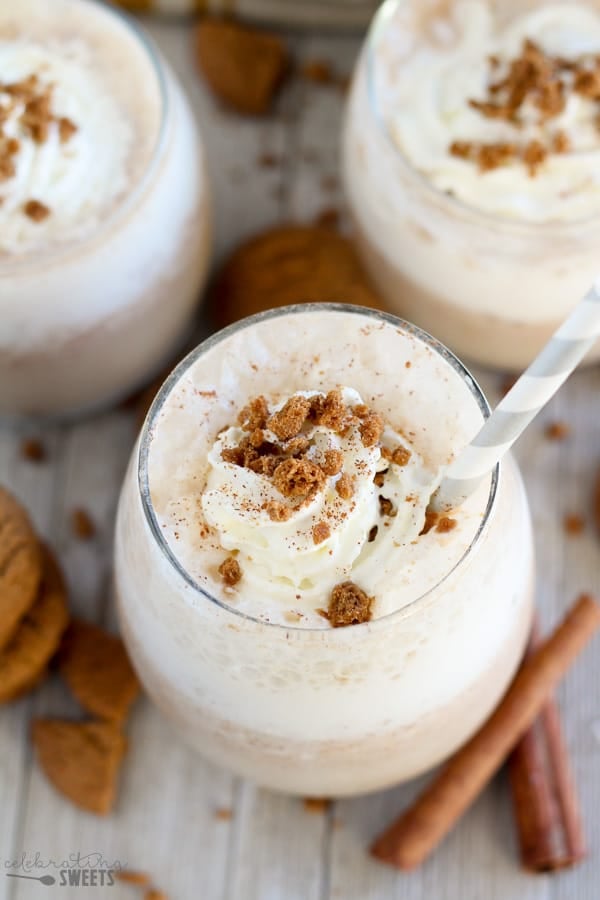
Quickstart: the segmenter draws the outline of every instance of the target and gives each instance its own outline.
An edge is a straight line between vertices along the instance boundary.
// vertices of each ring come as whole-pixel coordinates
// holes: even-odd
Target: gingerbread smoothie
[[[105,5],[87,0],[23,0],[0,8],[0,394],[0,414],[68,415],[104,404],[130,391],[160,366],[179,343],[197,302],[207,267],[210,238],[207,185],[202,150],[189,107],[172,72],[138,28]]]
[[[391,309],[434,333],[460,355],[484,364],[521,371],[534,357],[597,276],[600,229],[600,132],[597,127],[600,96],[600,4],[595,0],[569,2],[468,0],[387,0],[376,17],[356,71],[346,119],[343,163],[345,184],[362,256]]]
[[[411,777],[447,756],[477,728],[502,695],[522,655],[530,620],[533,583],[532,539],[527,503],[515,464],[508,459],[463,507],[441,520],[427,514],[428,501],[450,459],[476,433],[488,411],[484,397],[457,359],[423,333],[389,316],[358,308],[318,305],[281,309],[243,321],[210,338],[180,365],[160,391],[133,455],[121,497],[116,538],[116,581],[122,629],[135,665],[150,695],[202,754],[266,785],[284,791],[317,795],[361,793]]]

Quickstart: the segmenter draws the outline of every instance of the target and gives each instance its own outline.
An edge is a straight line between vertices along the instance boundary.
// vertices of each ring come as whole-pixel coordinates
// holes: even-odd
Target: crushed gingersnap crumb
[[[391,500],[382,496],[379,496],[379,504],[380,514],[383,516],[394,517],[397,515],[397,511],[394,506]]]
[[[36,438],[28,438],[23,441],[21,445],[21,457],[31,463],[43,463],[47,458],[47,454],[46,449],[42,441]]]
[[[456,519],[445,516],[441,516],[438,520],[436,524],[436,531],[440,533],[447,533],[453,530],[457,525]]]
[[[232,587],[238,584],[242,577],[242,571],[239,562],[232,556],[228,556],[221,564],[218,569],[219,574],[226,585]]]
[[[287,401],[281,410],[270,416],[267,422],[267,428],[271,431],[281,440],[288,440],[297,436],[302,428],[311,408],[311,401],[303,396],[295,395]]]
[[[70,119],[66,117],[62,117],[58,119],[59,138],[61,143],[66,143],[77,133],[78,129],[74,122]]]
[[[323,521],[320,521],[313,526],[312,533],[314,544],[320,544],[329,538],[331,534],[331,530],[329,524]]]
[[[287,521],[291,517],[292,511],[287,505],[275,500],[271,500],[266,505],[266,511],[272,521],[281,522]]]
[[[334,476],[340,473],[342,469],[344,460],[344,456],[342,451],[338,449],[329,449],[325,451],[323,463],[322,461],[321,466],[324,473],[328,476]]]
[[[80,508],[76,508],[72,511],[71,518],[71,526],[74,535],[81,540],[88,541],[92,539],[96,533],[96,527],[92,518],[87,510]]]
[[[363,444],[366,448],[373,446],[379,441],[384,425],[382,417],[378,413],[371,412],[362,419],[359,429]]]
[[[275,470],[273,477],[273,482],[275,486],[284,497],[302,497],[323,487],[325,480],[325,474],[319,465],[307,459],[299,459],[291,458],[280,463]]]
[[[370,620],[372,616],[373,597],[369,597],[361,588],[351,581],[347,581],[335,586],[332,591],[327,612],[327,617],[333,628],[365,623]]]
[[[34,222],[39,223],[43,221],[49,217],[51,212],[49,207],[39,201],[34,199],[30,199],[24,204],[23,209],[24,214]]]
[[[347,500],[351,499],[354,493],[354,478],[347,473],[342,473],[336,483],[335,488],[338,495],[343,499]]]
[[[411,457],[411,451],[401,445],[392,451],[391,461],[396,465],[401,467],[407,465]]]
[[[570,536],[577,536],[583,533],[585,529],[585,520],[581,515],[575,514],[565,514],[563,521],[563,527],[566,534]]]
[[[323,814],[327,812],[331,805],[331,801],[327,798],[313,797],[305,797],[303,800],[303,806],[305,811],[314,814]]]
[[[552,421],[546,427],[544,433],[548,440],[557,441],[562,441],[569,437],[571,430],[570,426],[566,423],[562,421]]]
[[[419,537],[428,534],[437,524],[440,517],[438,513],[428,509],[425,514],[425,518],[424,525],[421,531]]]
[[[256,429],[265,429],[269,415],[269,408],[266,398],[262,395],[252,399],[249,404],[242,408],[238,416],[238,422],[244,430],[253,431]]]

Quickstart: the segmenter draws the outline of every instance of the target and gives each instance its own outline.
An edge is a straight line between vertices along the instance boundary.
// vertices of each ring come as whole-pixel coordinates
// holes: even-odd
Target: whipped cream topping
[[[14,174],[0,180],[0,250],[10,254],[29,253],[37,247],[81,237],[81,230],[95,227],[117,198],[125,193],[129,183],[127,167],[135,143],[135,131],[115,97],[108,90],[85,42],[75,38],[43,44],[24,39],[0,40],[0,69],[3,85],[20,82],[33,75],[37,77],[41,89],[50,89],[53,118],[45,141],[36,140],[22,122],[24,103],[0,90],[0,103],[4,137],[18,139],[19,147],[13,158]],[[37,221],[23,212],[31,199],[47,207],[48,215]],[[60,132],[59,118],[69,120],[76,129],[66,141]]]
[[[336,584],[350,577],[359,584],[372,582],[370,570],[379,554],[417,538],[424,525],[426,508],[437,476],[426,470],[419,456],[402,437],[388,427],[381,434],[381,444],[391,451],[399,447],[407,449],[408,462],[401,466],[383,458],[380,445],[365,446],[357,422],[341,435],[325,425],[312,426],[302,432],[311,443],[305,458],[319,463],[328,451],[341,451],[343,462],[340,472],[326,477],[324,485],[299,502],[294,498],[285,498],[272,481],[263,475],[223,460],[223,451],[238,445],[245,434],[240,427],[231,427],[219,435],[209,454],[210,470],[201,503],[205,519],[217,531],[222,547],[230,551],[238,551],[244,579],[254,590],[260,591],[266,581],[301,591],[305,602],[327,605],[327,597]],[[349,410],[362,405],[362,399],[356,391],[346,387],[342,391],[342,399]],[[271,503],[284,503],[290,518],[275,522],[267,512]],[[345,474],[353,484],[352,496],[340,496],[336,487]],[[320,526],[328,536],[316,543],[315,532]],[[326,396],[317,392],[297,392],[295,396],[307,397]],[[394,514],[384,515],[380,496],[392,504],[383,506]],[[381,471],[386,473],[379,487],[374,480]],[[276,435],[266,430],[266,441],[277,441]],[[285,398],[272,408],[280,411],[289,398]]]
[[[600,212],[600,130],[598,126],[598,103],[573,91],[567,94],[564,110],[547,122],[541,123],[538,109],[523,110],[524,123],[517,127],[509,121],[485,117],[468,102],[486,98],[490,84],[499,76],[489,67],[491,58],[501,67],[520,56],[525,40],[533,40],[545,53],[571,61],[600,54],[600,12],[576,3],[547,4],[522,14],[515,5],[516,13],[507,24],[498,20],[507,8],[493,10],[491,3],[480,0],[460,0],[444,6],[443,13],[425,9],[421,3],[402,3],[375,46],[375,87],[378,109],[395,143],[411,164],[436,187],[472,207],[508,219],[529,222],[573,221],[590,217]],[[536,140],[546,144],[561,131],[570,139],[567,151],[549,155],[533,176],[519,158],[509,158],[492,171],[482,172],[472,162],[452,155],[448,148],[455,142],[469,141],[485,144],[525,144]]]

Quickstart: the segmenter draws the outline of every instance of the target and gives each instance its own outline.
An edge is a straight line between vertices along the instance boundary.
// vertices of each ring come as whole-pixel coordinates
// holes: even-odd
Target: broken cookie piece
[[[39,718],[32,723],[32,738],[40,764],[46,775],[55,788],[79,807],[98,815],[106,815],[112,810],[115,801],[118,775],[122,759],[126,749],[126,740],[114,724],[105,722],[82,723],[63,720]]]
[[[332,591],[327,611],[327,617],[333,628],[365,623],[370,620],[372,616],[373,597],[369,597],[361,588],[351,581],[347,581],[335,586]]]
[[[232,556],[228,556],[221,564],[218,569],[219,574],[226,585],[233,588],[242,579],[242,571],[239,562]]]

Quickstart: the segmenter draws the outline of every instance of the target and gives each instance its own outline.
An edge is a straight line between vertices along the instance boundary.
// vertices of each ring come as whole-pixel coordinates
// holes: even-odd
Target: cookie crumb
[[[407,465],[411,458],[412,454],[407,448],[401,446],[394,449],[392,453],[391,460],[394,464],[400,467]]]
[[[232,556],[228,556],[221,564],[218,569],[218,571],[223,581],[227,586],[232,587],[238,584],[242,577],[242,571],[238,561]]]
[[[121,869],[119,870],[114,870],[113,873],[116,880],[133,885],[144,887],[151,883],[151,876],[145,872],[125,869]]]
[[[238,423],[244,430],[251,431],[258,429],[265,429],[269,415],[269,408],[266,398],[262,395],[250,400],[250,403],[243,407],[238,416]]]
[[[308,398],[297,395],[290,398],[285,404],[282,409],[270,416],[267,422],[267,428],[272,432],[281,440],[288,440],[297,436],[301,430],[311,409],[311,402]]]
[[[229,808],[222,807],[215,809],[214,814],[215,819],[219,821],[230,821],[233,817],[233,809]]]
[[[359,429],[364,447],[368,448],[375,445],[379,441],[384,425],[382,417],[378,413],[370,412],[367,416],[362,419]]]
[[[565,440],[571,434],[571,429],[569,425],[562,421],[555,421],[548,424],[545,429],[545,435],[548,440],[559,441]]]
[[[380,514],[383,516],[394,517],[397,515],[397,511],[394,506],[391,500],[380,495],[379,502]]]
[[[563,521],[564,532],[570,536],[577,536],[583,533],[585,529],[585,521],[582,516],[575,514],[565,514]]]
[[[279,501],[271,500],[266,504],[266,510],[271,520],[277,522],[283,522],[289,520],[292,514],[291,508]]]
[[[456,519],[445,516],[441,516],[437,521],[436,526],[436,531],[440,533],[447,533],[455,529],[457,525]]]
[[[430,510],[426,510],[424,524],[419,536],[427,535],[437,524],[440,517],[438,513]]]
[[[34,222],[39,223],[43,221],[49,217],[51,212],[50,208],[40,201],[34,199],[30,199],[24,204],[23,209],[24,214]]]
[[[323,814],[327,812],[331,806],[331,802],[329,798],[310,797],[306,797],[302,800],[305,811],[314,814]]]
[[[275,470],[273,477],[274,485],[284,497],[302,497],[323,487],[325,480],[325,474],[319,465],[307,459],[297,459],[291,458],[280,463]]]
[[[331,85],[336,83],[336,79],[331,65],[329,61],[321,59],[313,59],[305,62],[300,69],[300,75],[303,79],[316,84],[325,85]]]
[[[78,129],[74,122],[70,119],[66,117],[62,117],[58,119],[59,137],[61,143],[66,143],[74,136]]]
[[[346,473],[342,473],[336,483],[335,488],[338,495],[343,499],[347,500],[351,499],[354,493],[354,481],[353,477]]]
[[[324,460],[321,464],[321,467],[324,473],[328,476],[334,476],[340,473],[342,469],[344,460],[344,456],[342,451],[338,449],[330,449],[325,451]]]
[[[312,535],[314,544],[320,544],[329,538],[331,534],[330,526],[326,522],[320,521],[313,526]]]
[[[76,508],[72,511],[71,518],[71,522],[73,534],[79,539],[83,541],[89,541],[96,535],[96,528],[93,520],[88,512],[83,508]]]
[[[46,461],[47,457],[46,448],[40,439],[34,438],[28,438],[23,441],[21,445],[21,457],[31,463],[41,463]]]
[[[334,628],[364,623],[370,620],[372,616],[373,597],[369,597],[361,588],[351,581],[346,581],[335,586],[332,590],[327,612],[327,616],[330,623]]]

